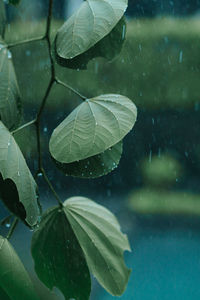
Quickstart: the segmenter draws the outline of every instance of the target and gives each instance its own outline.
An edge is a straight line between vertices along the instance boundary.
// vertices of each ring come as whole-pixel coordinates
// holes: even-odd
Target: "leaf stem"
[[[14,232],[17,225],[19,221],[19,220],[16,216],[15,218],[8,233],[6,238],[9,240],[11,237],[13,233]]]
[[[61,206],[59,207],[63,207],[63,204],[60,198],[53,187],[49,179],[48,178],[48,177],[45,170],[42,168],[41,171],[43,175],[45,180],[48,185],[54,196],[58,202],[58,204]]]
[[[55,77],[55,82],[61,85],[70,90],[77,95],[83,100],[84,100],[84,101],[88,98],[86,97],[79,93],[79,92],[69,85],[56,78]]]
[[[12,214],[10,214],[10,215],[4,218],[0,221],[0,225],[3,226],[7,223],[9,222],[12,217]]]
[[[20,41],[9,44],[7,47],[10,48],[18,46],[29,43],[39,41],[41,41],[45,39],[45,36],[41,36],[41,37],[34,38]]]
[[[14,134],[19,131],[35,123],[36,123],[36,119],[35,119],[31,121],[27,123],[26,123],[23,125],[12,131],[11,134]]]

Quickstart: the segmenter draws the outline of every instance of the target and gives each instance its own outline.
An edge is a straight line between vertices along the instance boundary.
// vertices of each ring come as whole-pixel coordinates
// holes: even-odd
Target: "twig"
[[[39,41],[41,41],[45,39],[45,36],[41,36],[41,37],[34,38],[20,41],[13,43],[10,44],[6,47],[10,48],[18,46],[29,43]]]
[[[55,77],[55,82],[61,85],[70,90],[81,98],[85,101],[87,98],[88,97],[86,97],[79,93],[79,92],[69,85],[56,78]]]
[[[11,237],[19,221],[19,220],[16,216],[15,218],[7,235],[7,236],[8,241]]]
[[[3,226],[7,223],[9,222],[12,217],[12,215],[10,215],[4,218],[0,221],[0,225]]]
[[[36,119],[33,120],[19,127],[11,132],[11,134],[14,134],[19,131],[35,123],[36,121]]]
[[[62,208],[63,206],[63,204],[60,198],[56,192],[48,178],[48,177],[44,169],[42,167],[41,171],[44,177],[44,178],[48,185],[54,196],[58,202],[58,203]]]

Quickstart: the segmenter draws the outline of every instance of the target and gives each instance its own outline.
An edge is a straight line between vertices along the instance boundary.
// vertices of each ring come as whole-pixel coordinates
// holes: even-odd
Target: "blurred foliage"
[[[199,67],[200,69],[200,20],[196,18],[158,18],[156,19],[141,19],[128,21],[126,42],[120,55],[114,60],[108,64],[106,60],[102,58],[95,59],[90,62],[87,70],[82,71],[65,69],[58,66],[57,71],[59,78],[78,88],[84,94],[88,97],[95,96],[100,94],[114,92],[124,94],[134,100],[139,107],[147,109],[186,108],[198,108],[199,102],[199,95],[198,88],[200,84]],[[36,42],[28,45],[13,48],[16,67],[20,85],[25,101],[31,105],[32,101],[37,102],[44,90],[44,84],[48,80],[49,70],[49,62],[47,58],[46,44],[42,42]],[[44,31],[44,23],[33,22],[26,24],[26,28],[18,23],[11,23],[7,31],[6,37],[8,42],[25,39],[29,37],[34,37],[42,35]],[[56,100],[51,98],[49,106],[49,109],[53,109],[56,101],[56,106],[64,107],[66,104],[67,96],[61,88],[56,95]],[[61,21],[55,21],[52,32],[52,38],[56,29],[62,24]],[[28,84],[31,89],[26,89]]]
[[[165,187],[175,182],[177,178],[181,175],[182,171],[181,167],[179,162],[169,155],[168,154],[164,154],[160,156],[154,156],[144,160],[142,164],[142,172],[145,179],[146,183],[151,185],[152,186]]]
[[[128,203],[129,207],[134,213],[145,214],[155,214],[162,215],[160,214],[171,215],[181,215],[190,216],[194,215],[199,216],[200,214],[200,195],[191,194],[191,193],[164,191],[166,190],[150,189],[145,188],[131,194],[128,199]]]

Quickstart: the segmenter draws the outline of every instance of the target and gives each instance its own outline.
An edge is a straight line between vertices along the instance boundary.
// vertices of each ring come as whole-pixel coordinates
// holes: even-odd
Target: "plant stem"
[[[42,37],[32,38],[33,39],[24,40],[17,42],[12,43],[7,46],[9,48],[15,47],[18,46],[29,43],[37,41],[41,41],[45,39],[45,36],[40,36]]]
[[[16,216],[15,218],[8,233],[7,237],[8,241],[11,237],[19,221],[19,220]]]
[[[77,95],[83,100],[84,100],[84,101],[88,98],[86,97],[79,93],[79,92],[69,85],[56,78],[55,77],[55,82],[61,85],[70,90]]]
[[[12,217],[12,215],[10,215],[6,217],[1,220],[0,223],[1,226],[5,225],[8,221],[9,222]]]
[[[58,204],[61,206],[59,207],[63,207],[63,204],[60,198],[56,192],[48,178],[48,177],[44,169],[42,167],[41,171],[44,177],[44,178],[48,185],[54,196],[58,202]]]
[[[19,131],[35,123],[36,123],[36,119],[33,120],[19,127],[11,132],[11,134],[14,134]]]

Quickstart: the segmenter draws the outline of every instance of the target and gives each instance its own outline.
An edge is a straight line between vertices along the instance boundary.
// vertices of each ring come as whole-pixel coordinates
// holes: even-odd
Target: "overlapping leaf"
[[[10,129],[16,127],[20,120],[21,110],[21,103],[19,90],[14,69],[12,61],[12,56],[11,52],[7,49],[5,44],[0,43],[0,118],[5,125]]]
[[[72,59],[67,59],[63,58],[58,55],[57,54],[56,49],[54,49],[53,53],[55,58],[56,58],[57,63],[62,66],[74,69],[87,69],[87,65],[90,60],[97,57],[102,57],[108,59],[106,60],[111,60],[115,58],[120,52],[122,48],[123,44],[125,40],[126,27],[126,23],[124,17],[123,17],[112,30],[111,32],[87,51],[79,55]],[[56,43],[56,40],[54,43],[54,48],[57,48],[55,47]]]
[[[104,37],[109,34],[122,17],[127,7],[128,0],[88,0],[84,1],[77,12],[68,19],[58,31],[56,39],[56,46],[57,54],[61,57],[67,59],[71,59],[81,54],[89,49],[93,46]]]
[[[18,146],[13,137],[1,121],[0,122],[0,172],[6,185],[8,180],[13,182],[15,185],[19,196],[11,199],[7,197],[2,199],[10,202],[5,203],[12,212],[16,213],[16,207],[18,207],[18,203],[14,202],[17,198],[23,206],[25,210],[26,216],[26,222],[31,226],[35,225],[37,222],[39,214],[39,210],[37,202],[36,184],[32,176],[24,158]]]
[[[113,170],[118,166],[121,156],[123,148],[123,144],[121,140],[120,142],[115,145],[104,152],[99,154],[77,162],[66,164],[60,163],[55,160],[56,166],[63,172],[67,175],[83,178],[95,178],[100,177],[107,174]]]
[[[34,233],[32,241],[32,255],[34,259],[36,273],[44,284],[51,289],[55,287],[59,288],[64,295],[66,300],[70,299],[83,300],[88,300],[90,295],[91,283],[89,271],[81,248],[73,232],[64,212],[59,208],[53,208],[46,212],[41,221],[40,226]]]
[[[6,17],[5,10],[5,6],[3,0],[0,0],[0,36],[2,36],[4,32],[5,28]]]
[[[90,270],[104,288],[113,295],[118,296],[124,292],[130,275],[130,270],[125,265],[123,256],[123,252],[130,249],[129,243],[126,235],[122,234],[120,230],[120,227],[114,215],[110,211],[90,200],[82,197],[73,197],[64,202],[64,211],[84,253],[88,266]]]
[[[37,300],[39,299],[35,292],[34,288],[28,274],[25,269],[21,261],[12,246],[7,239],[0,236],[0,282],[1,294],[7,297],[4,299],[19,300],[17,299],[24,300]],[[5,298],[1,298],[2,300]]]
[[[89,99],[85,101],[74,110],[54,131],[50,140],[50,151],[53,158],[62,163],[69,163],[85,159],[103,152],[117,143],[124,138],[124,136],[133,128],[137,115],[137,109],[131,100],[124,96],[112,94],[108,94]]]

